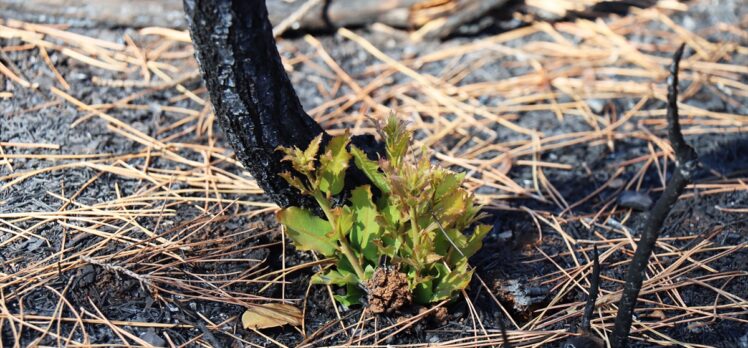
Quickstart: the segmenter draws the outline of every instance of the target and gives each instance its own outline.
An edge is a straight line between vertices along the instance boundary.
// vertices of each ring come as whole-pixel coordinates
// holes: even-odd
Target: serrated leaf
[[[462,183],[466,174],[464,173],[455,174],[442,169],[438,169],[440,175],[444,175],[436,186],[434,193],[435,198],[438,200],[443,196],[458,189]]]
[[[286,226],[289,237],[293,240],[297,249],[302,250],[314,250],[328,257],[334,255],[337,249],[336,239],[329,237],[328,234],[332,231],[332,227],[329,222],[318,217],[307,211],[297,207],[289,207],[278,212],[277,217],[280,222]]]
[[[445,218],[451,218],[459,216],[465,213],[468,204],[468,193],[462,190],[454,190],[449,193],[443,195],[434,207],[433,211],[435,215]],[[453,218],[448,220],[454,220]]]
[[[396,230],[398,226],[403,223],[402,213],[401,215],[400,209],[393,200],[383,199],[379,203],[379,207],[380,216],[383,221],[382,222],[386,227],[392,230]]]
[[[348,167],[351,156],[346,148],[349,137],[347,131],[345,135],[332,138],[326,147],[325,153],[320,158],[320,167],[319,171],[320,175],[319,189],[326,194],[335,195],[339,194],[342,190],[344,186],[345,173]]]
[[[300,150],[298,147],[286,147],[280,146],[276,148],[276,151],[281,151],[286,155],[280,160],[291,162],[291,166],[297,171],[309,177],[310,173],[314,171],[314,157],[309,158],[305,155],[305,151]]]
[[[360,303],[364,294],[358,284],[372,276],[374,269],[384,256],[385,263],[397,266],[407,275],[409,287],[413,291],[416,302],[425,304],[451,297],[469,284],[473,272],[468,269],[467,261],[482,245],[482,240],[489,231],[490,227],[479,225],[471,236],[463,235],[464,230],[475,223],[479,208],[473,204],[474,197],[461,186],[465,175],[434,167],[423,148],[417,163],[409,163],[408,152],[412,134],[395,117],[390,117],[382,131],[388,158],[377,161],[370,160],[361,149],[348,145],[348,135],[331,139],[323,153],[319,154],[322,137],[317,137],[307,149],[282,149],[294,167],[303,175],[296,178],[287,173],[283,174],[290,185],[314,197],[327,213],[330,223],[308,212],[289,208],[279,213],[279,219],[288,226],[290,236],[300,250],[316,250],[337,260],[336,265],[326,272],[314,275],[311,282],[346,286],[346,295],[335,295],[336,300],[347,307]],[[344,188],[344,176],[352,156],[357,167],[367,175],[372,185],[354,188],[348,203],[334,208],[330,207],[331,196],[339,194]],[[344,238],[352,252],[340,253],[340,238]],[[381,192],[376,203],[372,202],[372,191],[375,187]],[[350,262],[356,262],[356,270],[364,269],[361,280]],[[410,227],[415,223],[415,233]]]
[[[356,188],[351,193],[351,200],[353,215],[353,224],[349,238],[353,248],[363,255],[365,259],[373,262],[377,262],[378,258],[377,248],[373,241],[381,238],[382,230],[381,226],[377,222],[377,215],[376,207],[372,201],[372,194],[369,186],[365,185]]]
[[[404,124],[393,115],[388,118],[386,126],[384,127],[385,139],[385,145],[387,153],[389,159],[395,167],[399,167],[407,152],[410,141],[411,135],[407,130]]]
[[[354,159],[355,164],[384,195],[390,192],[390,188],[384,175],[379,170],[380,168],[377,162],[370,160],[364,152],[355,146],[350,146],[350,152]]]
[[[286,180],[289,184],[291,186],[299,190],[301,193],[306,194],[309,192],[307,187],[303,183],[300,179],[291,173],[287,171],[280,173],[279,175]]]
[[[302,311],[296,307],[288,304],[280,303],[268,303],[266,304],[254,305],[244,312],[241,319],[244,328],[261,329],[277,327],[285,325],[301,326],[303,318]]]
[[[312,161],[316,158],[322,138],[322,137],[324,133],[322,133],[318,135],[310,142],[310,144],[304,152],[304,156],[307,161]]]

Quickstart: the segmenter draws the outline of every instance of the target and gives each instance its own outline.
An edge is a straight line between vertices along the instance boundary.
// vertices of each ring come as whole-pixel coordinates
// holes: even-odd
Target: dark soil
[[[191,340],[200,334],[212,346],[237,347],[246,345],[234,337],[262,346],[271,344],[266,339],[242,328],[238,321],[225,322],[243,312],[243,307],[231,302],[201,300],[199,291],[167,288],[157,292],[132,277],[92,264],[46,276],[48,288],[24,289],[20,297],[13,296],[22,285],[0,285],[9,312],[53,316],[60,297],[54,292],[67,288],[65,298],[73,307],[103,313],[109,320],[187,324],[195,327],[159,329],[122,326],[143,340],[157,346],[166,345],[165,334],[176,344],[194,345]],[[554,294],[546,276],[559,270],[538,251],[542,250],[564,269],[574,265],[560,236],[544,226],[541,239],[532,218],[523,212],[490,211],[494,230],[485,240],[485,246],[470,262],[521,325],[547,304]],[[94,120],[72,129],[70,125],[82,115],[72,104],[60,102],[43,88],[55,79],[35,54],[24,51],[4,53],[20,71],[35,75],[26,77],[41,84],[40,92],[14,87],[6,79],[5,89],[14,91],[12,100],[0,100],[0,141],[60,144],[59,154],[133,153],[141,146],[109,131],[101,120]],[[205,223],[211,216],[191,207],[181,207],[175,216],[162,221],[144,219],[138,223],[152,229],[159,225],[163,232],[197,231],[189,237],[189,242],[211,242],[197,249],[182,252],[185,259],[222,257],[257,260],[214,263],[183,263],[171,277],[196,280],[191,275],[220,274],[223,281],[260,264],[269,271],[280,269],[284,252],[286,268],[314,261],[311,255],[287,245],[283,251],[273,216],[248,217],[243,213]],[[719,234],[712,239],[716,247],[748,244],[748,219],[745,214],[724,214],[717,207],[748,207],[748,192],[744,190],[683,199],[674,206],[662,237],[702,235],[719,228]],[[544,160],[578,164],[572,171],[549,170],[545,173],[569,203],[583,198],[605,183],[619,163],[649,153],[645,140],[634,139],[617,142],[613,152],[604,146],[578,146],[544,154]],[[35,176],[0,192],[0,213],[56,211],[62,202],[46,193],[66,191],[68,197],[98,173],[90,168],[73,168]],[[313,342],[318,345],[345,344],[350,338],[342,333],[326,290],[318,285],[308,292],[305,315],[307,338],[288,327],[264,330],[263,334],[290,346]],[[4,277],[54,255],[62,247],[83,249],[101,241],[95,237],[78,237],[60,225],[51,224],[35,232],[49,240],[50,246],[38,239],[16,242],[0,250],[0,274]],[[748,168],[748,134],[740,133],[687,137],[708,168],[728,177],[743,176]],[[417,323],[380,344],[436,343],[470,335],[473,325],[468,304],[462,298],[447,305],[448,315]],[[748,325],[729,319],[667,327],[661,331],[682,341],[721,347],[748,347]],[[673,21],[695,32],[720,22],[731,23],[745,29],[748,7],[743,0],[694,2],[687,13],[675,14]],[[60,69],[65,69],[72,95],[90,104],[107,103],[129,95],[132,91],[90,85],[91,76],[107,77],[105,73],[49,52]],[[138,129],[152,135],[160,126],[179,120],[174,114],[160,110],[155,104],[179,96],[177,91],[170,89],[150,95],[139,103],[155,105],[152,110],[130,110],[117,117]],[[103,174],[76,199],[83,204],[93,204],[132,194],[145,186],[142,181]],[[444,42],[413,43],[360,28],[357,32],[395,58],[471,41],[473,37],[456,37]],[[334,59],[354,77],[376,62],[352,42],[333,37],[319,37]],[[551,112],[525,112],[517,124],[552,135],[583,129],[587,126],[580,118],[568,118],[560,123]],[[475,280],[467,292],[486,329],[498,330],[500,319],[510,326],[484,289]],[[290,76],[303,105],[309,110],[325,101],[317,92],[312,68],[304,67]],[[706,89],[687,102],[717,112],[748,114],[748,102],[735,106]],[[301,306],[307,292],[308,279],[319,269],[305,268],[286,277],[285,296]],[[72,32],[119,41],[124,33],[136,35],[133,29],[100,27],[74,19]],[[748,250],[744,248],[709,264],[718,271],[748,272]],[[609,267],[625,259],[619,252],[603,262],[601,290],[619,290],[620,284],[610,280],[623,278],[622,267]],[[680,289],[679,296],[690,306],[712,306],[716,295],[694,284]],[[523,72],[488,63],[465,81],[501,80]],[[268,297],[281,298],[281,287],[277,284],[260,293],[263,284],[237,282],[224,289],[235,294],[257,294]],[[8,325],[0,325],[3,346],[27,346],[41,335],[36,330],[24,329],[19,343]],[[86,328],[91,344],[114,344],[121,342],[117,334],[104,325],[90,325]],[[611,187],[573,211],[578,216],[593,213],[618,193]],[[575,238],[592,239],[593,231],[612,238],[620,237],[603,228],[589,232],[578,219],[571,218],[567,229]],[[721,281],[722,290],[745,299],[748,295],[748,279],[744,276]],[[515,281],[533,300],[523,306],[516,306],[502,286]],[[312,56],[314,51],[301,37],[280,41],[281,55],[297,50]],[[47,160],[25,159],[13,161],[14,173],[50,166]],[[652,167],[642,185],[655,201],[662,183]],[[530,167],[515,167],[508,175],[518,183],[532,185]],[[346,326],[354,326],[361,316],[361,308],[338,308]],[[527,199],[507,202],[512,206],[553,211],[558,208]],[[632,231],[640,231],[648,213],[633,212],[626,225]],[[377,320],[377,328],[394,325],[404,313],[382,314]],[[748,45],[747,38],[716,33],[710,40]],[[568,329],[577,324],[577,319],[560,321],[544,330]],[[636,100],[618,99],[615,110],[630,110]],[[374,331],[373,319],[352,333],[365,335]],[[574,291],[564,302],[584,302],[584,292]],[[706,169],[696,181],[705,184],[716,177]],[[138,265],[146,270],[161,260],[143,258]],[[632,178],[640,166],[629,166],[620,178]],[[500,142],[517,135],[498,128]],[[198,110],[196,103],[184,99],[176,105]],[[424,67],[432,72],[444,69],[443,62]],[[47,336],[39,345],[58,345],[55,338]],[[64,17],[36,18],[40,21],[65,22]],[[118,252],[113,245],[99,251],[102,255]],[[63,334],[74,329],[74,323],[62,323]],[[689,241],[675,241],[673,248],[685,248]],[[187,153],[188,159],[203,161],[198,153]],[[27,153],[32,151],[7,148],[5,153]],[[207,326],[203,318],[220,325],[217,330]],[[705,269],[688,274],[692,277],[709,274]],[[650,102],[645,108],[662,108],[660,102]],[[0,229],[0,242],[11,237]],[[742,56],[737,64],[748,65],[748,57]],[[405,314],[414,315],[418,309],[404,308]],[[188,87],[198,89],[200,82],[192,80]],[[225,245],[238,254],[226,256]],[[512,235],[508,240],[499,236],[508,230]],[[11,173],[2,165],[0,177]],[[491,106],[501,100],[481,100]],[[655,317],[639,319],[656,323]],[[322,124],[329,129],[342,125]],[[644,34],[638,39],[650,43]],[[12,43],[0,39],[0,46]],[[738,317],[748,321],[748,313]]]

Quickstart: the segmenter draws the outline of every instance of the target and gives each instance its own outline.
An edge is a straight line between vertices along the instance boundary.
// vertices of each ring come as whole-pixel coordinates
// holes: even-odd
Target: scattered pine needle
[[[680,99],[683,131],[688,137],[745,132],[748,115],[711,111],[688,104],[699,86],[713,89],[727,103],[746,105],[748,68],[731,62],[748,49],[736,43],[715,43],[672,22],[668,13],[685,10],[685,3],[661,0],[653,8],[633,9],[631,15],[595,21],[541,22],[493,36],[441,46],[413,57],[396,58],[362,35],[340,28],[335,35],[371,58],[374,63],[354,75],[328,54],[331,47],[309,35],[295,44],[309,47],[308,51],[283,43],[284,65],[291,74],[315,85],[322,99],[309,113],[324,125],[358,133],[373,132],[369,118],[385,118],[391,109],[412,123],[432,159],[467,175],[466,185],[487,208],[532,216],[545,241],[551,237],[562,243],[561,254],[547,254],[539,243],[529,263],[544,263],[555,270],[534,280],[553,288],[549,304],[505,333],[515,348],[554,345],[573,334],[558,326],[580,319],[584,303],[567,301],[587,291],[592,245],[600,249],[600,262],[606,263],[602,281],[620,284],[620,280],[605,276],[626,267],[637,235],[629,230],[631,212],[616,205],[615,196],[623,190],[640,190],[647,170],[655,170],[664,178],[673,155],[664,133],[667,58],[679,42],[686,42],[696,53],[682,64],[681,79],[694,87]],[[138,284],[157,302],[206,301],[246,308],[307,299],[288,299],[288,278],[292,273],[325,265],[327,260],[274,268],[254,251],[286,243],[275,226],[260,222],[276,209],[213,132],[214,118],[206,104],[207,94],[196,82],[198,75],[188,32],[162,28],[145,28],[117,42],[83,35],[54,26],[7,20],[0,22],[0,40],[14,43],[2,51],[35,54],[45,70],[17,72],[11,65],[0,63],[0,73],[14,88],[0,93],[3,101],[30,93],[42,93],[53,101],[40,107],[74,106],[81,116],[71,126],[83,127],[87,122],[104,122],[109,135],[132,143],[132,153],[73,153],[58,144],[16,142],[0,137],[0,193],[19,192],[24,181],[45,179],[50,172],[92,171],[93,177],[79,188],[60,182],[61,192],[46,192],[57,208],[5,212],[9,199],[0,200],[0,248],[26,243],[51,243],[47,231],[64,231],[62,247],[34,260],[6,259],[0,269],[0,327],[16,341],[24,334],[73,346],[91,346],[89,327],[105,328],[123,344],[148,344],[132,332],[134,327],[162,330],[168,343],[178,339],[168,329],[188,330],[206,321],[201,313],[189,323],[110,320],[100,304],[68,302],[69,290],[61,280],[95,267],[101,275]],[[721,230],[683,237],[664,237],[659,240],[641,292],[645,303],[633,324],[632,339],[651,345],[687,344],[665,334],[672,326],[728,320],[748,325],[746,296],[725,291],[725,285],[748,276],[745,272],[723,270],[715,264],[722,258],[746,251],[748,245],[717,242]],[[649,151],[640,157],[623,159],[612,168],[609,180],[576,203],[563,197],[551,173],[580,169],[580,163],[568,163],[554,154],[600,146],[613,149],[626,140],[648,143]],[[351,345],[383,344],[389,338],[404,334],[430,312],[425,312],[392,324],[352,310],[319,327],[306,318],[304,346],[328,345],[331,338],[344,335]],[[450,339],[439,343],[451,347],[495,346],[503,344],[501,331],[484,322],[487,312],[466,295],[472,320],[458,330],[452,324],[430,332]],[[78,93],[82,83],[70,80],[71,64],[53,64],[52,55],[91,69],[90,87],[127,90],[128,96],[96,105]],[[747,178],[713,178],[690,185],[681,200],[748,191]],[[620,289],[601,288],[590,330],[604,337],[611,332]],[[62,295],[54,312],[32,313],[33,308],[20,308],[14,303],[46,288]],[[546,134],[522,121],[531,113],[547,113],[556,123],[580,119],[576,132],[565,129]],[[144,132],[125,121],[130,112],[156,110],[167,120],[154,132]],[[239,334],[228,321],[206,326],[240,340],[282,343],[258,330]],[[683,289],[697,286],[715,297],[712,306],[690,306],[681,299]],[[528,0],[528,4],[565,12],[589,5],[585,2]],[[485,80],[480,70],[489,65],[524,71],[504,80]],[[102,201],[90,201],[105,176],[118,193]],[[508,207],[518,198],[543,203],[547,210]],[[660,27],[648,33],[658,45],[636,42],[637,28]],[[189,340],[196,345],[210,345],[203,331],[189,330]],[[531,170],[531,183],[514,181],[510,170]],[[52,72],[52,88],[39,88],[33,78]],[[748,207],[717,206],[716,211],[744,216]],[[590,238],[574,237],[572,222],[588,229]],[[632,104],[630,110],[612,110],[607,106],[624,99]],[[194,265],[224,265],[206,273],[190,271]],[[723,25],[708,30],[745,33]],[[19,164],[32,160],[42,164],[30,170]],[[594,203],[594,212],[581,212],[580,207]],[[615,194],[605,199],[600,193],[613,189]],[[17,110],[15,117],[39,109]],[[500,101],[494,104],[481,102],[487,97]],[[283,291],[267,296],[272,286]],[[260,244],[269,234],[273,243]],[[294,313],[292,325],[302,325]],[[438,63],[442,71],[427,68]]]

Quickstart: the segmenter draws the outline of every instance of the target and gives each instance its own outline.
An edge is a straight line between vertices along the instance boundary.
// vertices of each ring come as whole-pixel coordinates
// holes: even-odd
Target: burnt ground
[[[470,304],[463,297],[447,304],[449,314],[445,321],[422,320],[411,326],[397,324],[419,312],[417,308],[369,319],[360,326],[361,308],[338,308],[348,331],[343,333],[325,287],[308,287],[308,279],[318,268],[309,266],[285,275],[285,284],[268,285],[261,275],[315,261],[312,256],[283,243],[272,213],[258,212],[266,201],[239,167],[230,161],[210,156],[214,173],[237,175],[245,180],[216,179],[222,201],[151,200],[147,205],[118,205],[122,197],[147,197],[156,178],[182,197],[201,197],[205,175],[197,165],[160,156],[126,156],[146,153],[147,145],[117,133],[102,119],[96,117],[70,128],[85,113],[49,90],[57,81],[36,50],[7,50],[0,59],[40,86],[37,90],[22,88],[5,78],[3,88],[14,96],[0,101],[0,141],[11,143],[58,144],[59,150],[3,146],[4,153],[12,156],[12,169],[0,165],[0,213],[1,309],[0,330],[3,345],[61,345],[68,340],[98,344],[175,345],[244,346],[273,344],[267,337],[285,345],[404,344],[449,342],[470,346],[474,331],[487,344],[500,344],[498,320],[503,320],[514,340],[556,347],[580,317],[573,313],[585,296],[582,287],[570,286],[559,269],[578,270],[575,259],[584,265],[594,242],[603,252],[603,298],[619,289],[630,247],[625,246],[625,229],[636,236],[648,213],[614,207],[625,183],[637,179],[644,162],[621,164],[651,154],[656,137],[618,136],[612,148],[600,140],[541,152],[538,160],[569,164],[571,169],[544,168],[544,175],[567,203],[577,202],[607,184],[590,199],[566,212],[545,191],[545,198],[475,184],[475,191],[490,198],[488,221],[496,227],[472,262],[487,288],[475,281],[468,290]],[[680,341],[720,347],[748,347],[748,248],[748,191],[745,187],[748,147],[744,120],[702,131],[713,118],[690,115],[686,139],[697,149],[706,168],[698,177],[697,186],[675,205],[663,232],[664,241],[652,273],[660,274],[690,250],[709,267],[689,267],[697,263],[679,262],[660,285],[644,298],[647,304],[637,318],[668,338],[647,331],[635,333],[637,346],[678,345]],[[142,108],[116,109],[116,117],[133,128],[165,142],[216,146],[217,154],[230,154],[216,124],[212,134],[185,128],[203,119],[186,122],[184,127],[163,130],[190,115],[162,105],[200,111],[204,107],[175,88],[166,88],[135,99]],[[670,17],[677,24],[714,42],[747,47],[748,7],[740,1],[698,1]],[[309,42],[298,32],[279,43],[282,55],[294,64],[290,75],[303,104],[309,111],[351,90],[344,85],[331,95],[323,94],[329,73]],[[111,103],[143,89],[99,85],[92,79],[122,79],[124,75],[78,62],[54,50],[49,54],[71,87],[67,93],[89,105]],[[242,328],[237,319],[248,302],[285,298],[305,309],[305,336],[290,327],[262,330],[265,337]],[[404,59],[484,39],[489,33],[443,41],[409,42],[400,31],[386,32],[362,28],[355,31],[392,57]],[[377,78],[379,62],[355,43],[337,36],[321,35],[317,37],[335,61],[363,86]],[[560,120],[551,110],[518,110],[515,121],[519,126],[543,132],[545,137],[591,130],[588,121],[574,113]],[[684,103],[722,115],[748,115],[748,93],[727,93],[719,83],[697,89]],[[496,60],[474,68],[458,85],[511,79],[534,70],[519,59]],[[418,117],[388,93],[409,81],[403,74],[392,74],[386,85],[371,95],[415,124],[442,126],[429,111]],[[139,38],[136,29],[99,27],[75,20],[67,31],[120,43],[124,34]],[[623,114],[640,100],[633,97],[586,100],[595,115]],[[482,147],[483,131],[470,128],[467,135],[447,135],[434,146],[437,150]],[[661,158],[641,175],[640,191],[656,200],[662,187]],[[670,47],[657,33],[669,28],[654,24],[626,37],[644,47]],[[532,192],[535,178],[532,166],[515,165],[505,174],[520,186]],[[98,220],[85,213],[46,217],[43,213],[95,206],[118,218]],[[457,62],[446,58],[418,66],[419,73],[440,76]],[[536,222],[528,211],[545,218],[559,217],[563,231],[578,242],[569,254],[568,239],[546,224]],[[523,137],[494,123],[482,123],[497,133],[492,142],[506,145]],[[324,119],[324,111],[316,114],[326,128],[361,127],[353,118]],[[156,240],[137,229],[136,224],[177,242],[172,246],[138,248]],[[124,231],[141,242],[116,243],[89,232],[91,228],[113,234]],[[205,150],[176,146],[174,151],[184,159],[203,163]],[[523,336],[497,309],[494,296],[509,310],[515,322],[534,333]],[[718,60],[739,67],[748,66],[746,50]],[[546,37],[540,32],[505,43],[515,49]],[[630,133],[643,127],[662,137],[662,123],[631,122]],[[611,328],[611,300],[601,306],[599,327]],[[483,105],[499,106],[509,98],[488,93],[479,100]],[[720,75],[747,85],[748,73],[738,70]],[[71,166],[16,179],[19,174],[67,163]],[[195,68],[193,60],[171,60],[181,73]],[[661,110],[665,104],[653,97],[641,110]],[[199,80],[191,79],[184,86],[204,97]],[[99,162],[72,155],[116,154]],[[531,293],[518,295],[506,290],[512,281]],[[733,25],[741,31],[709,31],[720,23]],[[392,325],[406,329],[396,334],[376,330]],[[162,210],[161,216],[135,212],[135,208]],[[404,93],[425,103],[427,96],[405,89]],[[23,44],[17,39],[0,39],[3,47]],[[28,228],[35,236],[11,239]],[[74,198],[75,204],[67,204],[54,194]],[[424,140],[433,132],[422,129],[416,133]],[[152,178],[133,174],[146,167]],[[697,235],[710,243],[698,249]],[[528,300],[527,308],[520,308],[518,296]],[[64,17],[38,20],[66,23]],[[368,109],[357,102],[350,112]],[[138,79],[137,69],[124,77]],[[33,154],[66,155],[37,158]],[[684,303],[693,311],[676,310]],[[444,160],[456,170],[468,170]],[[477,315],[485,331],[474,322]],[[528,155],[511,160],[530,160]],[[682,83],[684,91],[693,80]],[[71,318],[57,321],[45,317]],[[516,20],[506,26],[521,26]]]

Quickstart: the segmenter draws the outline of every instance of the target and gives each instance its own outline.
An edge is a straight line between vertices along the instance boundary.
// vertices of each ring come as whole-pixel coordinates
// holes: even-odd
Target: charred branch
[[[581,330],[585,332],[589,332],[591,327],[591,321],[594,313],[595,305],[599,291],[600,269],[599,257],[597,245],[594,245],[593,254],[593,263],[590,281],[590,286],[582,320],[580,326]]]
[[[674,54],[668,82],[668,101],[667,110],[668,136],[676,157],[676,166],[673,176],[667,184],[664,192],[655,204],[646,223],[634,255],[627,272],[621,300],[618,304],[618,309],[613,332],[611,336],[611,345],[615,348],[626,347],[632,322],[632,317],[641,288],[647,265],[662,227],[672,207],[689,183],[698,166],[698,157],[693,148],[686,143],[681,132],[679,121],[677,101],[678,93],[678,77],[679,63],[683,53],[684,44]]]

